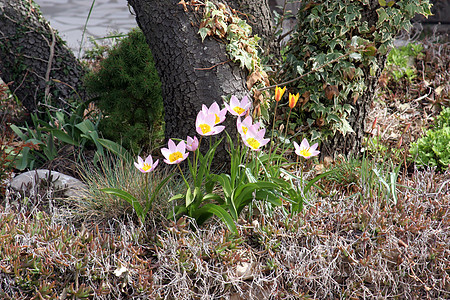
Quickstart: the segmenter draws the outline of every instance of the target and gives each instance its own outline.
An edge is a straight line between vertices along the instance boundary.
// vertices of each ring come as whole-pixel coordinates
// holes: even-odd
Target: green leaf
[[[210,31],[210,29],[206,27],[201,27],[203,28],[200,28],[198,32],[200,35],[202,39],[202,43]]]
[[[108,194],[111,194],[120,198],[126,201],[131,205],[142,222],[146,221],[145,220],[145,216],[144,211],[142,207],[136,198],[129,193],[120,189],[112,188],[105,188],[100,190]]]
[[[200,216],[205,213],[211,213],[215,215],[224,222],[230,231],[236,234],[238,234],[238,232],[235,224],[234,221],[231,216],[227,213],[225,209],[215,204],[206,204],[203,206],[195,212],[196,218]]]
[[[378,14],[378,18],[377,27],[380,27],[382,23],[389,19],[389,17],[385,9],[384,8],[380,8],[376,10],[377,14]]]
[[[209,194],[204,195],[202,199],[204,200],[202,201],[214,200],[221,204],[225,203],[224,202],[224,200],[218,195],[213,193],[209,193]]]
[[[338,129],[344,136],[348,133],[354,133],[354,131],[347,120],[343,119],[341,119],[342,125]]]
[[[125,160],[131,161],[132,159],[131,155],[129,154],[127,150],[120,145],[119,144],[107,139],[99,138],[97,140],[100,145],[101,145],[108,150],[117,155],[121,157],[127,159]]]
[[[185,197],[186,196],[182,194],[178,194],[174,196],[169,199],[168,202],[171,202],[175,200],[184,199]]]
[[[191,192],[191,188],[189,187],[186,192],[185,203],[186,208],[190,206],[189,205],[194,201],[194,198]]]
[[[15,133],[24,141],[27,141],[28,137],[24,134],[20,128],[13,124],[11,125],[10,126],[10,127],[13,131]]]
[[[65,132],[59,129],[53,129],[50,131],[56,138],[64,143],[69,144],[76,146],[78,146],[78,144],[74,139],[73,141],[72,137]]]
[[[84,120],[84,121],[74,126],[76,127],[80,130],[86,135],[93,131],[96,131],[96,129],[93,123],[89,120]]]
[[[29,147],[24,147],[20,153],[16,158],[15,162],[15,166],[17,169],[22,171],[23,170],[28,166],[29,162],[29,157],[28,157],[30,149]]]
[[[270,203],[275,206],[281,206],[282,204],[282,202],[279,196],[270,191],[265,190],[261,190],[256,192],[255,199],[266,201]]]

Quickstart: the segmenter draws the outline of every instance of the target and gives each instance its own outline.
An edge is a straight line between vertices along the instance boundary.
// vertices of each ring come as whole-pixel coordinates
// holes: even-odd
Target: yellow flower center
[[[144,164],[142,168],[142,170],[146,172],[147,171],[149,171],[152,167],[152,165],[145,163]]]
[[[242,130],[244,134],[246,134],[248,130],[248,128],[244,126],[242,126]]]
[[[181,152],[178,151],[178,152],[171,153],[169,156],[169,161],[172,162],[173,162],[183,157],[181,153]]]
[[[237,106],[233,108],[233,109],[236,113],[240,115],[241,114],[245,111],[243,108]]]
[[[203,134],[205,134],[211,131],[211,127],[207,124],[203,124],[199,125],[199,126]]]
[[[248,140],[247,138],[247,143],[254,149],[258,149],[260,145],[260,142],[253,138],[249,138]]]
[[[308,149],[302,149],[299,151],[301,156],[306,157],[308,157],[312,155],[312,151],[311,153],[310,148],[306,148]]]
[[[216,113],[215,116],[215,124],[218,124],[220,121],[220,119],[218,115]]]

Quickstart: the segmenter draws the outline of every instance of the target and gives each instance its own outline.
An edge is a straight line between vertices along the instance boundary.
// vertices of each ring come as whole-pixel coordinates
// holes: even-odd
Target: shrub
[[[444,170],[450,167],[450,107],[444,109],[436,119],[435,126],[434,128],[427,131],[425,136],[421,138],[416,142],[411,145],[410,151],[416,163],[417,164],[423,166],[433,166],[438,168]]]
[[[162,134],[162,124],[163,108],[160,79],[154,66],[153,58],[142,31],[134,29],[114,47],[110,50],[107,57],[101,61],[98,68],[87,75],[84,80],[87,90],[98,96],[97,104],[105,116],[101,121],[99,127],[106,138],[116,141],[121,141],[126,148],[137,151],[147,146],[159,136],[150,133],[158,132]]]

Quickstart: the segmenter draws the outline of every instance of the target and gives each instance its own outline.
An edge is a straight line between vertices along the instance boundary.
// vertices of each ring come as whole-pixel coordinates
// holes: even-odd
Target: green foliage
[[[397,81],[406,76],[406,78],[410,81],[416,77],[416,70],[413,63],[414,59],[418,58],[421,54],[423,50],[423,45],[411,43],[406,46],[404,46],[397,48],[393,48],[389,53],[387,59],[386,66],[386,70],[391,73],[396,81]]]
[[[360,1],[344,0],[340,1],[326,0],[319,3],[313,2],[304,2],[299,10],[297,18],[299,22],[286,51],[284,62],[281,67],[282,75],[280,80],[287,80],[304,76],[292,87],[302,95],[300,101],[301,110],[296,121],[300,125],[306,125],[314,138],[333,136],[338,131],[345,135],[353,131],[348,121],[356,102],[367,91],[366,80],[369,76],[375,76],[383,66],[378,64],[383,62],[383,57],[387,54],[395,36],[400,30],[409,28],[411,19],[417,13],[430,16],[430,5],[429,1],[410,0],[390,1],[374,8],[370,8],[370,1]]]
[[[251,26],[244,20],[243,20],[234,14],[230,15],[224,4],[219,4],[219,7],[209,1],[205,1],[205,11],[199,31],[203,41],[206,36],[213,36],[215,35],[221,38],[226,38],[228,42],[226,49],[232,60],[240,63],[241,68],[246,68],[249,72],[262,71],[261,60],[258,55],[258,41],[261,39],[257,36],[251,36],[252,30]]]
[[[106,138],[116,141],[121,141],[125,147],[136,152],[143,148],[148,148],[150,143],[161,137],[163,121],[163,106],[161,92],[161,84],[156,70],[154,66],[153,57],[142,32],[138,29],[134,29],[129,34],[110,50],[108,56],[101,61],[98,68],[87,75],[84,80],[88,91],[98,96],[98,106],[106,116],[100,121],[99,128]]]
[[[58,154],[58,150],[67,144],[75,146],[81,151],[88,145],[94,145],[96,149],[93,163],[97,163],[100,156],[104,156],[104,148],[118,155],[128,157],[127,151],[120,145],[112,141],[100,137],[98,131],[98,121],[95,125],[91,120],[84,118],[85,103],[81,105],[69,115],[59,111],[53,114],[47,111],[47,115],[49,122],[42,120],[35,114],[31,115],[32,122],[31,126],[27,124],[23,127],[19,127],[14,124],[10,125],[11,130],[26,144],[18,155],[15,156],[14,162],[17,169],[22,170],[27,168],[32,169],[56,158]]]
[[[139,218],[141,222],[141,224],[145,224],[145,220],[149,211],[152,209],[152,205],[161,189],[165,186],[168,181],[173,175],[172,174],[161,180],[157,186],[153,189],[150,198],[149,193],[148,181],[146,188],[146,196],[144,208],[140,203],[138,199],[126,191],[121,189],[113,188],[105,188],[101,190],[106,193],[114,195],[128,202],[132,206]],[[148,174],[145,175],[148,176]]]
[[[237,233],[235,222],[238,220],[243,209],[250,206],[254,200],[258,200],[264,203],[269,203],[274,206],[281,206],[281,202],[280,198],[281,190],[277,184],[259,178],[258,165],[258,158],[249,160],[252,153],[250,153],[240,145],[234,145],[231,138],[227,134],[227,140],[230,146],[230,155],[231,163],[229,173],[214,174],[210,172],[211,167],[211,163],[214,158],[215,150],[222,140],[221,138],[210,148],[204,156],[200,152],[198,147],[195,153],[195,157],[192,164],[189,160],[189,168],[194,184],[193,189],[185,179],[187,189],[185,193],[181,193],[174,196],[169,201],[179,200],[183,199],[185,202],[175,207],[174,217],[178,217],[187,215],[195,219],[200,226],[214,214],[225,223],[231,232]],[[169,218],[173,218],[172,214]]]
[[[410,151],[416,164],[423,166],[430,166],[437,167],[442,170],[446,170],[450,165],[450,108],[445,108],[437,118],[435,123],[435,127],[427,131],[425,136],[421,138],[416,142],[411,145]]]

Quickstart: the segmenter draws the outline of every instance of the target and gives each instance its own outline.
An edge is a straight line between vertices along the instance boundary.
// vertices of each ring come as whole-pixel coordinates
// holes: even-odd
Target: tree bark
[[[372,77],[368,65],[363,69],[366,89],[364,93],[358,98],[356,102],[349,96],[346,103],[351,104],[354,108],[348,119],[350,125],[354,131],[354,133],[347,133],[345,136],[338,132],[331,138],[324,141],[321,151],[321,157],[330,156],[332,157],[339,153],[346,155],[358,155],[362,149],[366,128],[365,130],[367,116],[369,114],[375,93],[378,86],[378,80],[384,67],[387,55],[377,54],[378,67],[380,66]],[[367,9],[363,12],[362,21],[367,21],[369,25],[369,28],[375,25],[378,19],[377,11],[378,1],[372,1]]]
[[[274,36],[275,30],[274,26],[273,17],[268,1],[260,0],[228,0],[229,5],[240,12],[245,14],[247,17],[247,23],[252,26],[253,35],[254,33],[263,39],[261,45],[264,51],[263,55],[274,54],[279,54],[279,47],[275,40]]]
[[[216,101],[221,105],[222,101],[221,96],[234,95],[240,99],[244,96],[250,96],[245,84],[247,74],[235,63],[231,62],[226,53],[226,44],[215,38],[207,37],[203,43],[197,29],[202,16],[188,5],[186,12],[179,0],[127,0],[136,13],[137,23],[144,33],[155,59],[155,65],[161,77],[166,127],[165,132],[166,138],[178,138],[185,139],[188,135],[192,136],[196,134],[195,127],[195,119],[203,104],[209,105]],[[235,119],[229,116],[225,123],[231,136],[235,136]],[[263,21],[256,31],[264,31]],[[222,154],[220,159],[227,159]]]
[[[16,0],[3,0],[0,4],[0,76],[7,83],[12,82],[10,86],[11,90],[29,112],[36,112],[41,104],[61,108],[67,108],[67,98],[84,96],[81,78],[85,73],[84,69],[55,31],[42,16],[37,7],[32,1]]]

